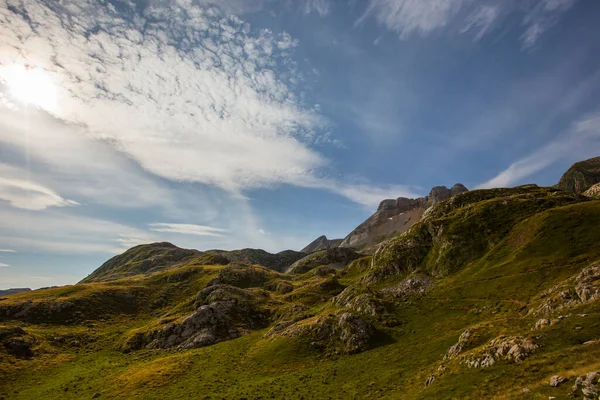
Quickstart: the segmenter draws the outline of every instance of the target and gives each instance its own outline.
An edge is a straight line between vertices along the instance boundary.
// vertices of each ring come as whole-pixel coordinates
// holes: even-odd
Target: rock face
[[[573,164],[561,178],[557,186],[559,188],[563,190],[580,194],[584,192],[594,185],[600,182],[600,157],[596,157]]]
[[[290,326],[279,334],[282,336],[297,337],[303,337],[309,339],[311,347],[327,354],[353,354],[368,350],[370,340],[374,333],[374,328],[369,322],[354,314],[346,312],[338,315],[332,314],[324,316],[310,322],[300,321]]]
[[[600,199],[600,183],[597,183],[584,192],[584,195],[588,197],[599,199]]]
[[[600,261],[586,267],[576,276],[565,281],[542,293],[538,299],[538,305],[529,309],[529,314],[540,317],[548,315],[555,311],[571,307],[600,298],[600,289],[597,284],[600,279]],[[535,325],[542,324],[541,320]]]
[[[469,191],[464,185],[458,183],[449,189],[444,186],[439,186],[432,188],[428,196],[415,199],[403,198],[382,200],[376,212],[348,235],[341,243],[339,247],[349,247],[357,249],[363,249],[374,245],[390,237],[404,232],[420,220],[424,213],[428,208],[457,194]]]
[[[207,346],[224,341],[233,339],[249,333],[250,330],[264,328],[268,323],[269,317],[268,313],[258,308],[255,303],[252,295],[242,289],[226,285],[214,285],[204,289],[198,294],[197,301],[198,309],[179,323],[169,323],[161,329],[137,333],[127,340],[123,347],[124,351],[138,350],[144,348],[152,349],[176,347],[180,349],[189,349]]]
[[[360,257],[360,254],[349,248],[331,248],[331,249],[319,251],[311,254],[297,261],[286,270],[286,273],[291,273],[298,274],[305,273],[319,266],[330,266],[336,268],[342,268],[349,264],[352,261]]]
[[[326,250],[332,248],[338,247],[344,239],[337,239],[329,240],[324,234],[316,239],[300,251],[307,254],[322,250]]]

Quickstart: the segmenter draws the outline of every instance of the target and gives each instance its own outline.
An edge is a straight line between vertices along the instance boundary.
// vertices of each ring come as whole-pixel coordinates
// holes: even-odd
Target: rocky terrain
[[[309,244],[300,251],[307,254],[322,250],[327,250],[333,248],[338,247],[343,240],[344,239],[337,239],[329,240],[326,236],[322,235]]]
[[[102,398],[175,399],[214,398],[238,399],[281,398],[498,399],[599,398],[600,356],[600,202],[582,191],[532,185],[469,191],[458,185],[451,189],[435,188],[427,198],[383,201],[372,223],[384,215],[419,210],[419,217],[400,233],[393,230],[368,253],[347,247],[332,247],[311,252],[285,252],[273,254],[254,249],[198,252],[163,243],[138,246],[108,261],[78,285],[44,289],[0,298],[0,399],[69,399]],[[360,232],[376,232],[376,224],[361,228],[354,238],[360,243]]]
[[[573,164],[564,174],[557,185],[557,187],[563,190],[576,193],[582,193],[589,189],[592,186],[600,182],[600,157],[596,157]]]
[[[379,243],[386,239],[404,232],[416,223],[420,221],[427,209],[441,201],[447,200],[454,195],[465,192],[468,190],[461,184],[457,184],[449,189],[443,186],[434,187],[427,196],[415,199],[401,198],[383,200],[375,213],[345,237],[339,246],[363,250]]]

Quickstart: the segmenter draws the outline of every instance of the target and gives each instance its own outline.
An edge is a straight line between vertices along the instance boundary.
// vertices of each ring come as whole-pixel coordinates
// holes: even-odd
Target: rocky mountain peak
[[[376,212],[346,237],[339,246],[341,247],[352,247],[358,249],[363,249],[378,243],[392,236],[403,232],[419,221],[426,209],[457,194],[469,191],[464,185],[457,183],[449,189],[445,186],[437,186],[431,189],[428,196],[413,199],[402,197],[395,199],[385,199],[380,203]]]

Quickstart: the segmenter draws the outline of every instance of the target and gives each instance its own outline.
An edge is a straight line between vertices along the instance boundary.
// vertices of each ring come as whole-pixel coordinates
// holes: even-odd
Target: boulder
[[[550,386],[553,387],[557,387],[563,383],[567,381],[567,379],[566,378],[559,375],[554,375],[556,376],[552,376],[550,380]]]

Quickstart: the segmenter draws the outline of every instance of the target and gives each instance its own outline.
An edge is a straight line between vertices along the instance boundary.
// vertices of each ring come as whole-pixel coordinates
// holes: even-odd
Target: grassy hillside
[[[358,258],[342,269],[312,265],[306,273],[284,274],[262,266],[236,263],[225,265],[198,265],[191,261],[149,274],[14,295],[0,301],[0,399],[50,399],[121,398],[149,399],[368,398],[413,399],[433,398],[478,399],[487,398],[514,399],[582,398],[593,391],[597,378],[576,380],[580,376],[600,369],[600,201],[554,189],[529,186],[515,189],[480,190],[461,194],[430,209],[425,219],[399,237],[386,241],[373,256]],[[549,382],[555,374],[568,380],[554,388]]]

